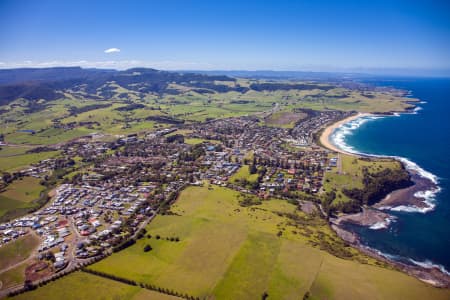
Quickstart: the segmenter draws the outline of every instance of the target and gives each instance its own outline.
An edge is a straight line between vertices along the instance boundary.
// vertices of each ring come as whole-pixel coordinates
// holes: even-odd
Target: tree
[[[11,183],[13,178],[11,174],[7,172],[4,173],[2,178],[5,183]]]
[[[256,174],[257,172],[257,168],[254,162],[251,166],[250,164],[249,170],[250,174]]]
[[[146,244],[143,250],[145,251],[143,252],[147,252],[152,250],[152,247],[148,244]]]

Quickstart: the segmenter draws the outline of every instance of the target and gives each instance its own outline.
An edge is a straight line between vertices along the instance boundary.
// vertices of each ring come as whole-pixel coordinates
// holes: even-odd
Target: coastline
[[[450,288],[450,276],[436,265],[428,267],[417,264],[408,264],[397,260],[375,249],[362,245],[357,234],[345,228],[337,221],[331,221],[331,227],[339,237],[363,253],[380,261],[381,261],[398,270],[416,278],[421,281],[439,288]]]
[[[362,212],[354,214],[341,214],[338,218],[330,219],[331,228],[336,232],[338,236],[362,252],[368,255],[386,263],[397,269],[422,281],[437,287],[444,288],[450,288],[450,274],[436,265],[431,266],[423,266],[417,263],[411,264],[397,260],[389,255],[386,255],[377,250],[361,244],[359,236],[354,232],[344,227],[345,224],[354,224],[367,227],[374,230],[387,229],[391,222],[395,222],[396,218],[385,211],[401,211],[426,213],[434,208],[434,204],[429,201],[430,196],[425,195],[429,192],[433,195],[440,190],[436,180],[423,173],[428,173],[412,162],[402,157],[379,155],[373,155],[346,151],[333,144],[331,140],[332,134],[340,127],[359,118],[365,117],[376,116],[377,115],[366,113],[358,113],[347,118],[343,119],[328,126],[322,132],[319,140],[322,146],[332,151],[357,157],[382,158],[390,158],[399,161],[405,169],[410,175],[414,185],[410,187],[393,191],[378,203],[368,207],[364,207]]]
[[[320,139],[319,139],[321,144],[326,148],[335,152],[337,152],[354,156],[358,156],[357,154],[345,151],[339,148],[330,142],[330,138],[333,133],[337,129],[341,126],[352,121],[362,117],[371,116],[371,114],[367,113],[358,113],[355,115],[353,115],[341,120],[334,123],[326,127],[321,134]]]
[[[322,132],[319,140],[323,147],[335,152],[352,156],[378,159],[392,159],[398,161],[411,176],[411,180],[414,184],[410,187],[393,191],[380,201],[371,207],[382,210],[413,212],[425,213],[434,209],[435,205],[432,200],[435,194],[440,191],[436,177],[432,174],[424,170],[419,166],[413,162],[405,158],[396,156],[384,155],[376,155],[347,151],[340,148],[332,142],[330,138],[336,129],[359,118],[380,116],[378,114],[362,113],[361,112],[336,122],[326,127]],[[385,114],[382,116],[391,116]]]

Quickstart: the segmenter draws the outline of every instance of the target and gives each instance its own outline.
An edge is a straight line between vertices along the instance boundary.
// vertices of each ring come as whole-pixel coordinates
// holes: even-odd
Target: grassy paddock
[[[44,186],[40,185],[40,179],[32,177],[23,177],[22,179],[16,180],[11,184],[7,187],[5,191],[1,193],[1,196],[17,200],[24,202],[30,202],[38,198],[40,194],[45,188]]]
[[[20,262],[29,257],[32,251],[38,246],[39,242],[39,238],[32,234],[28,234],[22,237],[21,237],[16,240],[5,245],[0,248],[0,270],[16,264]]]
[[[0,290],[3,290],[9,287],[15,286],[20,284],[24,282],[25,278],[25,270],[27,266],[25,263],[18,266],[0,274],[0,278],[1,286]]]
[[[12,172],[30,165],[31,164],[36,163],[42,160],[50,158],[57,156],[61,152],[57,151],[48,151],[50,152],[45,152],[26,154],[17,155],[13,157],[3,156],[0,157],[0,171]]]
[[[138,297],[141,288],[124,284],[118,282],[82,272],[75,272],[59,280],[48,283],[45,287],[39,288],[33,291],[22,294],[12,298],[17,300],[40,299],[61,299],[68,300],[91,299],[134,299],[134,297]]]
[[[273,113],[270,117],[266,119],[265,124],[268,126],[278,127],[285,128],[293,128],[298,121],[303,119],[307,117],[307,114],[303,113],[299,113],[289,112],[283,111],[285,112],[279,112]]]
[[[238,197],[239,193],[229,189],[210,186],[186,188],[171,209],[174,215],[157,216],[147,228],[149,236],[139,240],[136,244],[89,267],[96,270],[200,297],[212,297],[216,299],[260,299],[264,292],[274,299],[300,299],[309,291],[313,299],[349,299],[353,297],[368,299],[399,299],[406,295],[413,299],[422,299],[427,292],[437,299],[447,299],[450,294],[447,290],[436,289],[402,273],[378,267],[375,260],[365,257],[366,265],[358,262],[362,256],[354,249],[346,249],[354,255],[345,261],[310,245],[322,241],[328,241],[332,247],[340,247],[335,237],[326,224],[314,218],[309,220],[292,205],[282,200],[275,199],[264,201],[260,205],[240,207]],[[297,215],[302,225],[295,227],[290,219],[283,215],[287,213]],[[145,253],[143,249],[147,243],[154,249]],[[168,241],[167,237],[179,237],[179,242]]]
[[[239,181],[246,180],[251,183],[256,181],[258,177],[258,174],[250,174],[249,167],[248,165],[243,165],[238,171],[229,178],[230,182],[234,183]]]
[[[0,194],[0,216],[1,216],[16,209],[32,207],[34,205],[31,201],[38,199],[41,192],[45,190],[45,187],[39,184],[39,179],[32,177],[25,177],[20,180],[16,180],[11,184],[2,192]]]

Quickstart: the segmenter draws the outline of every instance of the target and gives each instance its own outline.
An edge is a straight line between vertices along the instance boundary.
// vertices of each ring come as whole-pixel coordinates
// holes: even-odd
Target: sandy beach
[[[450,277],[439,269],[435,267],[431,268],[426,268],[419,266],[415,266],[387,258],[381,255],[375,250],[362,245],[357,234],[343,227],[344,223],[351,223],[368,227],[373,226],[373,229],[382,229],[387,227],[392,219],[392,216],[385,212],[378,210],[383,207],[410,206],[419,209],[423,209],[428,206],[424,199],[418,198],[414,195],[419,191],[428,190],[436,187],[436,185],[428,179],[420,176],[414,171],[408,170],[414,183],[411,187],[394,191],[388,195],[381,201],[372,207],[364,208],[362,212],[354,214],[343,214],[339,218],[330,220],[332,229],[345,241],[357,248],[364,253],[388,264],[408,274],[437,287],[446,288],[450,287]],[[357,155],[340,149],[330,141],[330,137],[336,129],[342,125],[358,118],[372,115],[367,113],[359,113],[339,121],[325,128],[320,137],[320,143],[325,147],[333,151],[345,154],[357,156]]]
[[[355,155],[355,154],[344,151],[335,146],[329,139],[331,135],[334,131],[336,129],[342,125],[358,118],[366,116],[367,116],[371,115],[367,113],[359,113],[357,114],[341,120],[325,128],[325,129],[321,135],[320,139],[320,143],[325,147],[333,151],[342,153],[346,154]]]

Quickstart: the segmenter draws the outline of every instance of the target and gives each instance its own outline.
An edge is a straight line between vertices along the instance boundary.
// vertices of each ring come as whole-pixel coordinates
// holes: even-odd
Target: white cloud
[[[113,53],[119,53],[121,50],[118,48],[110,48],[105,50],[104,49],[104,53],[108,53],[106,54]]]

